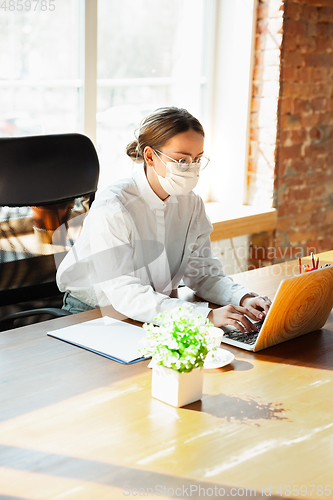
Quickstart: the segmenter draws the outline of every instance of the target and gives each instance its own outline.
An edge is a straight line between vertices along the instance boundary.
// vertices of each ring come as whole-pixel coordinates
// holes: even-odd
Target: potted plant
[[[148,334],[143,341],[144,346],[141,352],[145,357],[152,356],[152,396],[173,406],[180,407],[201,399],[202,395],[203,379],[204,372],[203,365],[208,352],[216,349],[216,343],[209,331],[213,325],[206,319],[201,317],[195,318],[191,317],[191,308],[180,308],[160,315],[154,319],[158,325],[145,323],[143,327]]]

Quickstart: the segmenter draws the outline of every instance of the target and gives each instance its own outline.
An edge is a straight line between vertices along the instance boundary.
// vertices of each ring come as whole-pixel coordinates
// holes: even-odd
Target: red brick
[[[297,145],[296,146],[284,147],[280,147],[278,153],[279,157],[279,161],[290,158],[297,158],[301,156],[301,146]]]
[[[329,81],[328,78],[328,68],[318,67],[316,68],[311,68],[312,72],[312,80],[315,82],[325,82]]]
[[[328,209],[330,210],[326,210],[325,213],[324,221],[327,223],[333,223],[333,209]]]
[[[300,122],[301,120],[301,126],[305,128],[313,127],[317,126],[320,122],[321,117],[319,113],[316,114],[312,113],[311,114],[305,115],[301,115]]]
[[[327,23],[318,23],[316,26],[316,32],[318,36],[332,36],[333,34],[333,24]]]
[[[298,37],[293,37],[290,35],[288,35],[287,39],[287,43],[284,44],[284,49],[287,53],[289,51],[293,51],[297,50],[298,44]]]
[[[320,140],[322,136],[322,132],[316,127],[315,127],[310,130],[310,138],[314,140]]]
[[[290,136],[290,130],[280,129],[279,138],[279,142],[281,146],[289,146]]]
[[[284,177],[286,174],[287,176],[290,169],[290,167],[287,160],[283,160],[285,161],[279,162],[278,169],[276,169],[276,175],[278,172],[278,179],[280,180],[284,180]]]
[[[307,83],[312,83],[313,81],[313,76],[314,68],[310,67],[300,67],[302,68],[297,68],[297,81]]]
[[[296,3],[288,2],[287,1],[285,9],[285,13],[286,17],[296,20],[298,20],[302,11],[302,6]]]
[[[297,214],[298,212],[298,204],[293,201],[291,202],[287,202],[282,204],[278,206],[278,218],[292,215],[293,214]]]
[[[295,144],[302,144],[305,142],[307,135],[306,131],[304,129],[300,129],[298,130],[292,130],[291,133],[291,139],[294,145]]]
[[[315,186],[313,189],[312,195],[312,199],[321,198],[325,197],[327,193],[326,194],[326,190],[325,186]],[[317,202],[318,204],[318,201]]]
[[[292,187],[289,191],[289,196],[287,197],[291,200],[290,201],[294,200],[301,201],[307,201],[310,197],[312,193],[310,188],[308,187],[299,188],[298,190],[297,186],[294,190]]]
[[[295,222],[294,221],[294,217],[292,216],[284,218],[279,218],[277,221],[277,231],[283,231],[281,232],[287,231],[294,227]]]
[[[332,52],[333,48],[333,38],[325,36],[326,37],[317,37],[315,41],[316,41],[316,50],[319,52]]]
[[[296,115],[286,114],[281,116],[280,121],[280,125],[282,129],[286,129],[299,128],[300,126],[300,115]]]
[[[333,11],[332,2],[331,2],[329,7],[325,7],[321,8],[318,9],[318,21],[321,22],[323,21],[332,22],[333,18]]]
[[[302,183],[300,177],[298,177],[296,172],[291,167],[286,170],[286,175],[282,178],[279,179],[284,182],[284,184],[288,186],[288,188],[285,193],[282,194],[279,199],[280,201],[285,202],[289,200],[288,195],[289,197],[288,190],[290,188],[298,188]]]
[[[324,98],[317,98],[312,100],[311,102],[311,106],[313,111],[319,111],[327,109],[327,99],[323,97]]]
[[[316,200],[312,200],[308,202],[303,204],[302,207],[302,212],[306,213],[311,212],[309,213],[314,212],[317,210],[318,210],[318,201]]]
[[[314,5],[320,7],[331,7],[332,5],[332,0],[306,0],[308,5]],[[305,0],[301,0],[301,4],[303,1]]]
[[[298,227],[308,227],[309,219],[309,214],[300,214],[295,217],[295,225]]]
[[[316,50],[316,42],[315,38],[311,37],[299,37],[298,46],[298,50],[303,54],[305,54],[313,52]]]
[[[291,232],[288,232],[287,235],[291,244],[304,243],[306,243],[312,236],[313,238],[313,233],[310,231],[295,231]]]
[[[319,239],[318,245],[319,243],[318,252],[323,252],[331,250],[333,246],[333,239],[332,237],[328,237],[320,240]],[[330,228],[331,230],[331,227]]]
[[[321,154],[327,154],[332,152],[333,150],[333,145],[332,141],[326,141],[319,144],[312,144],[309,146],[305,148],[305,155],[307,156],[311,156]]]
[[[293,104],[294,100],[290,97],[282,97],[279,103],[280,109],[279,109],[281,114],[293,113]]]
[[[283,82],[284,81],[288,81],[293,82],[297,80],[297,69],[291,66],[288,67],[284,67],[281,73]]]
[[[283,65],[285,66],[300,67],[302,66],[304,61],[304,57],[301,53],[295,52],[285,52],[284,54]]]
[[[307,27],[305,22],[300,20],[295,20],[290,18],[286,18],[288,19],[285,19],[284,28],[284,34],[286,35],[290,34],[294,36],[301,35],[301,36],[305,36],[307,31]]]
[[[320,118],[320,124],[323,125],[333,125],[333,114],[331,111],[327,111],[324,113],[316,113]]]
[[[296,99],[294,101],[294,112],[295,114],[308,112],[311,110],[311,106],[309,101],[306,100]]]
[[[299,97],[299,85],[296,83],[285,82],[283,85],[283,97],[291,97],[295,98]]]
[[[315,67],[332,67],[333,65],[333,54],[311,53],[305,55],[305,61],[306,65],[312,66]],[[332,37],[333,35],[333,29],[332,30]],[[333,28],[333,24],[332,27]]]
[[[306,20],[313,22],[317,22],[318,16],[318,8],[312,5],[308,5],[304,4],[301,9],[301,13],[300,17]]]
[[[326,170],[327,164],[327,160],[326,156],[324,157],[318,156],[314,158],[306,158],[305,162],[306,161],[308,165],[310,170],[317,170],[321,171],[322,170]]]
[[[312,214],[310,218],[309,225],[314,225],[316,226],[321,223],[324,219],[324,213],[321,211],[317,211],[316,213]]]
[[[329,177],[326,172],[313,172],[315,173],[308,174],[305,179],[305,182],[307,186],[314,186],[319,187],[324,189],[320,190],[319,190],[314,193],[317,196],[321,196],[326,194],[326,190],[325,183],[329,182]],[[321,186],[315,186],[318,185],[321,184]]]
[[[318,26],[317,22],[309,22],[307,26],[307,36],[311,37],[315,37],[318,36],[318,31],[317,26]]]
[[[308,167],[307,164],[306,159],[296,158],[298,159],[292,159],[291,162],[291,168],[292,168],[299,174],[303,174],[307,171]]]

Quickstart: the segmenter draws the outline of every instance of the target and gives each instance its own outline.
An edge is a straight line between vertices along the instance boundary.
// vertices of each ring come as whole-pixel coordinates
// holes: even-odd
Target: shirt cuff
[[[232,303],[235,305],[240,305],[240,303],[242,299],[245,295],[248,295],[254,297],[258,296],[258,294],[248,289],[244,288],[241,289],[236,291],[233,295],[232,299]]]
[[[205,302],[201,303],[200,302],[193,304],[191,303],[192,306],[191,317],[196,318],[200,317],[200,315],[203,319],[207,319],[207,317],[209,313],[212,309],[209,307],[208,306],[208,302]]]

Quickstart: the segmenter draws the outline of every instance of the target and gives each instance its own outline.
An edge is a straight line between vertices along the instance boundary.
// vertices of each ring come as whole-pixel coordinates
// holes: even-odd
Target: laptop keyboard
[[[256,341],[263,323],[260,323],[256,325],[258,329],[258,331],[249,332],[245,333],[241,331],[238,329],[231,330],[223,334],[223,337],[238,341],[244,343],[248,345],[253,345]]]

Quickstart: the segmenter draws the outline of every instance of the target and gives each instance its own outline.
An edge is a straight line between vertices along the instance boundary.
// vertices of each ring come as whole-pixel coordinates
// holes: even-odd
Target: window
[[[132,166],[124,151],[127,143],[133,139],[133,133],[143,117],[158,107],[173,105],[185,107],[202,121],[206,132],[206,152],[212,159],[209,169],[203,172],[198,189],[205,200],[243,202],[244,198],[247,144],[248,104],[250,86],[253,13],[257,0],[136,0],[97,0],[88,0],[46,0],[47,10],[41,10],[41,2],[28,0],[21,11],[0,10],[0,136],[79,131],[87,133],[96,143],[101,165],[100,188],[130,173]],[[24,8],[30,4],[30,11]]]
[[[174,105],[187,108],[196,116],[203,119],[207,92],[207,55],[205,50],[209,29],[208,22],[209,2],[201,0],[129,0],[98,0],[98,6],[97,123],[97,146],[102,167],[100,185],[106,185],[118,178],[129,174],[132,166],[130,161],[124,154],[126,144],[134,139],[133,132],[145,116],[159,107]]]
[[[33,135],[37,134],[82,131],[82,119],[80,105],[82,98],[83,86],[81,64],[84,54],[84,47],[79,43],[84,21],[78,0],[71,0],[58,2],[49,0],[45,3],[33,1],[19,2],[1,2],[0,17],[0,136]]]

